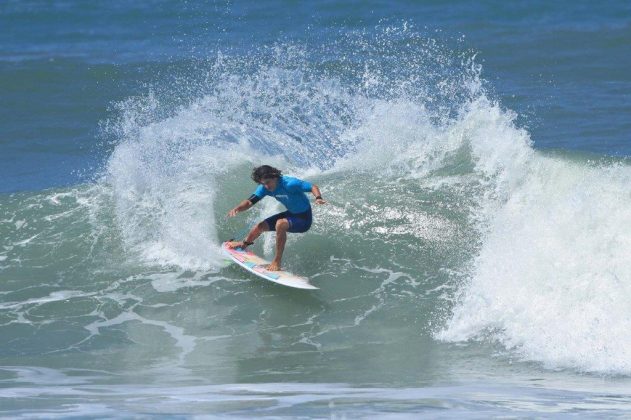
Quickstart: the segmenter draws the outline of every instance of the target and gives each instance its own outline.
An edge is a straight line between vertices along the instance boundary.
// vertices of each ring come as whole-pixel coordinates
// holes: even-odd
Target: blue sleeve
[[[254,192],[253,195],[255,195],[260,198],[262,198],[266,195],[266,191],[267,191],[263,185],[259,185]]]
[[[290,191],[295,192],[303,191],[304,192],[310,192],[312,188],[312,184],[310,182],[301,180],[296,178],[293,178],[288,181],[287,186]]]

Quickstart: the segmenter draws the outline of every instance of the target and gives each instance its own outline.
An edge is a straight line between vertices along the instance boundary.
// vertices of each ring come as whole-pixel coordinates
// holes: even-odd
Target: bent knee
[[[278,220],[277,221],[275,227],[277,231],[280,230],[287,230],[289,227],[289,223],[287,219],[280,219]]]
[[[256,227],[261,231],[265,231],[269,230],[269,228],[267,222],[263,221],[262,221],[258,223]]]

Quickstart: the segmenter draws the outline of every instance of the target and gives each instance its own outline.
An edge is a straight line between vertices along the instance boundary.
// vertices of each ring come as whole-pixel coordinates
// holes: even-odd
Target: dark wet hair
[[[282,175],[281,171],[278,169],[268,165],[263,165],[253,169],[251,177],[254,182],[259,183],[265,179],[280,178]]]

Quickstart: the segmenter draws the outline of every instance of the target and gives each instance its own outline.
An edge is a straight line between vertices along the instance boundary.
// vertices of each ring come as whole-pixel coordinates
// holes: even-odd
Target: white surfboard
[[[270,262],[258,256],[251,251],[238,248],[231,248],[227,246],[227,241],[222,244],[222,251],[233,261],[250,272],[266,280],[279,284],[290,287],[302,289],[319,289],[310,284],[307,278],[298,276],[286,271],[269,271],[265,268]]]

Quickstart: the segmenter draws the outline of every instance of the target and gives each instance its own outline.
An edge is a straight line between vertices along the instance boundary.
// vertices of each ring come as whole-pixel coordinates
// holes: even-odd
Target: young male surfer
[[[254,182],[259,184],[252,195],[227,213],[229,217],[234,217],[239,213],[248,209],[267,195],[273,197],[284,205],[288,210],[269,217],[252,228],[244,240],[228,242],[228,246],[232,248],[245,248],[250,245],[265,231],[276,231],[276,248],[275,257],[267,269],[271,271],[279,271],[281,267],[281,262],[286,240],[286,232],[303,233],[310,229],[312,222],[312,215],[311,206],[305,192],[310,192],[314,195],[316,204],[323,204],[327,202],[322,199],[320,190],[317,185],[293,177],[282,175],[281,171],[268,165],[264,165],[254,169],[251,176]]]

